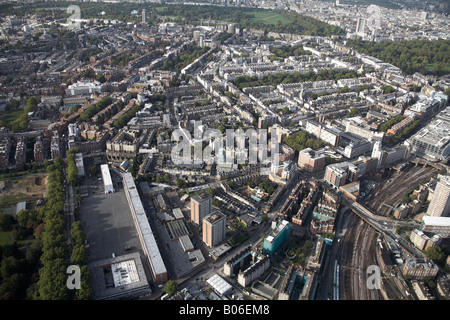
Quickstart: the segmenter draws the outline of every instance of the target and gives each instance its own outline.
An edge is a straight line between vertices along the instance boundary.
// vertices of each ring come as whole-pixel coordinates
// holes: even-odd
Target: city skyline
[[[0,25],[0,300],[178,300],[172,312],[181,315],[275,315],[276,301],[339,300],[450,300],[450,166],[450,42],[449,5],[444,1],[416,1],[206,0],[195,2],[180,1],[80,2],[53,1],[1,2]],[[230,307],[215,310],[207,303],[215,299]]]

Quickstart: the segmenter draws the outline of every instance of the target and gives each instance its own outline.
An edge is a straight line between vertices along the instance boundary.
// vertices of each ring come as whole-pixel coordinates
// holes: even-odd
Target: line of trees
[[[86,246],[86,235],[80,221],[76,221],[72,223],[70,230],[70,237],[72,241],[72,251],[70,254],[70,259],[71,264],[80,266],[80,274],[81,288],[74,291],[70,291],[70,295],[71,299],[82,300],[92,299],[92,294],[90,284],[90,272],[87,266],[88,258],[88,250]],[[67,153],[67,158],[66,179],[67,183],[74,185],[74,186],[78,184],[78,171],[75,160],[75,154],[80,152],[79,148],[72,148]]]
[[[159,68],[162,70],[166,70],[170,71],[179,72],[185,67],[197,59],[211,49],[208,47],[203,47],[193,46],[182,53],[181,54],[166,61],[164,61],[163,65]]]
[[[33,111],[41,101],[41,97],[31,97],[27,99],[25,108],[19,115],[15,120],[9,121],[6,119],[2,119],[0,122],[0,126],[5,127],[14,132],[19,132],[28,128],[28,113]],[[16,99],[12,99],[5,108],[8,110],[19,110],[20,104]]]
[[[139,56],[133,54],[129,52],[118,55],[111,60],[111,65],[116,66],[125,66],[131,61],[137,58]]]
[[[75,160],[75,154],[80,151],[79,150],[78,148],[72,148],[74,149],[70,149],[67,153],[67,163],[66,176],[66,180],[68,184],[76,185],[78,182],[78,171]]]
[[[47,202],[41,211],[44,228],[41,236],[42,244],[42,254],[40,260],[42,266],[39,270],[39,279],[37,283],[37,289],[35,292],[34,299],[47,300],[77,300],[90,299],[92,296],[90,286],[90,276],[87,264],[88,253],[85,244],[86,236],[79,221],[74,222],[70,229],[70,233],[73,244],[73,249],[71,253],[68,247],[65,233],[66,227],[64,213],[64,174],[63,170],[64,164],[60,158],[56,158],[53,164],[49,165],[47,169],[49,173],[48,182]],[[69,264],[69,258],[71,264],[79,265],[80,269],[81,290],[69,290],[67,287],[67,280],[68,276],[66,272]],[[66,179],[69,178],[68,167],[66,170]],[[76,153],[75,149],[72,153]]]
[[[414,120],[413,123],[408,126],[391,138],[389,139],[395,144],[399,142],[403,139],[407,139],[408,138],[415,133],[416,133],[420,126],[420,120]]]
[[[380,126],[380,131],[387,132],[391,127],[400,122],[406,118],[402,115],[398,115],[388,120],[382,124]]]
[[[304,74],[297,72],[291,74],[287,73],[281,73],[265,75],[260,79],[256,76],[239,76],[232,80],[232,83],[241,89],[245,87],[252,87],[269,85],[276,86],[280,84],[294,83],[298,83],[310,81],[333,80],[337,80],[350,78],[354,78],[358,76],[357,72],[353,70],[343,70],[325,69],[316,73],[312,71],[307,72]]]
[[[70,258],[71,263],[80,267],[80,282],[81,288],[74,291],[74,295],[73,298],[77,300],[87,300],[92,299],[92,293],[90,283],[90,271],[87,265],[88,259],[88,250],[86,247],[86,235],[83,229],[80,221],[75,221],[72,225],[70,231],[71,239],[73,243],[73,247],[72,252]]]
[[[126,125],[135,115],[140,109],[140,106],[138,105],[134,105],[133,107],[113,122],[113,126],[117,129],[119,129]]]
[[[109,96],[102,98],[100,101],[93,105],[87,108],[80,114],[79,119],[81,121],[87,121],[89,122],[93,116],[105,108],[112,103],[112,98]]]
[[[313,54],[308,50],[303,50],[303,45],[299,44],[301,45],[289,46],[282,46],[278,48],[271,48],[270,51],[272,53],[276,56],[282,58],[287,58],[290,56],[294,56],[309,55]]]
[[[67,261],[67,246],[65,234],[64,201],[64,175],[63,171],[64,163],[60,158],[55,158],[54,163],[47,166],[48,176],[47,202],[40,212],[43,216],[44,230],[41,236],[42,244],[42,255],[40,259],[42,266],[39,270],[39,279],[37,283],[37,290],[35,298],[42,300],[64,300],[69,298],[69,292],[66,283],[67,277],[66,272],[68,264]]]

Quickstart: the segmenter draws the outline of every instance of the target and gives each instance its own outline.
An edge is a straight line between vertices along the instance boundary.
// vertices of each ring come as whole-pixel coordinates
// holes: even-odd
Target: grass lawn
[[[0,231],[0,245],[2,246],[8,244],[12,244],[12,243],[9,239],[9,237],[11,233],[11,231]]]
[[[249,12],[255,16],[252,20],[252,21],[257,22],[262,22],[266,24],[276,24],[279,20],[281,24],[288,24],[292,22],[291,20],[287,18],[280,14],[272,12],[255,11]]]
[[[16,204],[20,202],[30,200],[28,196],[20,192],[17,194],[0,196],[0,205],[4,206],[9,205]]]
[[[13,121],[17,119],[23,114],[23,110],[15,110],[7,113],[2,119],[5,123],[8,123]]]
[[[9,244],[13,244],[13,242],[9,238],[12,231],[12,230],[8,231],[0,231],[0,246],[8,245]],[[16,242],[19,247],[23,246],[28,241],[29,241],[28,245],[31,245],[33,241],[35,241],[37,240],[33,237],[35,236],[31,236],[29,240],[25,239],[17,240]]]
[[[443,70],[446,72],[450,72],[450,64],[443,64]],[[434,70],[433,69],[435,65],[435,63],[430,63],[426,65],[428,66],[426,67],[430,70]]]

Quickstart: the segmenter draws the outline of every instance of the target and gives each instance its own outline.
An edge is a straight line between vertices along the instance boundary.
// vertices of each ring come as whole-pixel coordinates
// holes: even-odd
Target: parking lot
[[[240,214],[245,213],[252,211],[253,211],[251,207],[244,203],[239,201],[223,191],[222,189],[218,188],[217,190],[216,188],[216,193],[219,198],[224,200],[223,205],[229,210],[235,211]]]
[[[82,200],[80,208],[80,218],[87,236],[89,247],[89,262],[96,261],[102,259],[108,258],[115,254],[116,256],[137,251],[141,252],[141,248],[129,207],[123,188],[118,184],[115,193],[109,194],[102,192],[102,186],[100,186],[86,198]]]

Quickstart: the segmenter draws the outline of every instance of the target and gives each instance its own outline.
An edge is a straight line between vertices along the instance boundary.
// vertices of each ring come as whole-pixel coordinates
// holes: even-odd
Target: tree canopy
[[[405,40],[396,42],[390,41],[374,42],[358,40],[348,40],[347,44],[361,53],[368,54],[400,68],[405,74],[410,75],[419,72],[425,75],[429,75],[442,76],[450,73],[450,40],[437,40],[433,41],[425,40]]]
[[[325,142],[312,136],[306,131],[303,130],[287,136],[283,139],[283,143],[284,143],[295,150],[299,151],[309,147],[310,148],[316,150],[322,148],[326,146]]]
[[[163,288],[166,293],[170,295],[174,294],[178,289],[177,283],[173,280],[168,280],[165,284]]]
[[[41,211],[43,216],[44,227],[44,231],[41,236],[42,242],[42,252],[41,260],[42,266],[39,271],[39,280],[37,283],[39,299],[46,300],[63,300],[68,298],[68,290],[66,286],[67,252],[67,248],[65,236],[64,201],[63,182],[64,178],[62,161],[53,161],[55,162],[47,167],[48,172],[49,170],[48,181],[47,203]]]
[[[184,51],[179,55],[175,56],[164,62],[160,69],[163,70],[167,70],[172,71],[179,72],[185,67],[210,50],[210,47],[202,47],[194,46]]]
[[[425,255],[435,263],[441,266],[443,266],[445,263],[446,256],[442,249],[439,247],[430,247],[425,251]]]
[[[275,47],[271,48],[269,52],[273,53],[276,57],[285,58],[292,56],[311,55],[311,52],[303,49],[303,45],[299,44],[301,45],[289,46],[282,46],[277,48]]]

